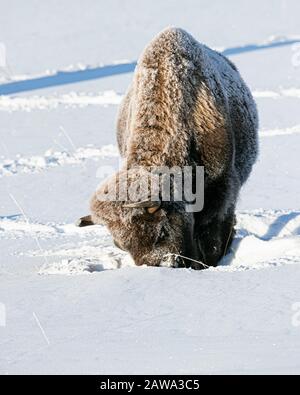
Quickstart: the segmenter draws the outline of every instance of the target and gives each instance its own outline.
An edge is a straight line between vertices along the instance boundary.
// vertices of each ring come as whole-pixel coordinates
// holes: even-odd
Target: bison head
[[[158,266],[167,260],[173,266],[191,266],[191,261],[185,261],[181,256],[197,259],[197,246],[194,240],[193,230],[194,226],[194,214],[186,212],[184,202],[170,202],[152,201],[147,197],[148,192],[138,190],[136,183],[146,175],[135,169],[126,174],[127,180],[126,190],[139,192],[139,199],[126,200],[111,198],[111,192],[122,189],[122,172],[120,172],[102,185],[92,198],[91,205],[92,221],[96,224],[106,225],[112,236],[116,246],[130,253],[137,265]]]

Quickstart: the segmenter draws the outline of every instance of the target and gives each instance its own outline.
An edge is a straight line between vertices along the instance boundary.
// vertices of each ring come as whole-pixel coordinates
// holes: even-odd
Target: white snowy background
[[[300,184],[299,180],[300,130],[300,3],[296,0],[209,0],[109,0],[47,0],[0,0],[0,36],[2,63],[0,67],[0,232],[0,374],[65,373],[111,373],[128,374],[139,373],[256,374],[300,373]],[[200,41],[227,54],[236,63],[256,98],[260,115],[260,155],[250,180],[242,191],[238,207],[237,235],[230,254],[218,268],[199,272],[185,269],[134,267],[128,257],[113,247],[109,233],[102,227],[79,229],[73,225],[77,218],[88,213],[88,199],[100,181],[96,176],[98,168],[118,165],[115,132],[115,118],[118,105],[132,77],[132,73],[121,74],[122,70],[135,62],[143,48],[152,37],[168,25],[179,26],[189,31]],[[58,80],[64,82],[63,70],[82,80],[77,83],[57,85]],[[97,69],[102,78],[85,80],[90,69]]]

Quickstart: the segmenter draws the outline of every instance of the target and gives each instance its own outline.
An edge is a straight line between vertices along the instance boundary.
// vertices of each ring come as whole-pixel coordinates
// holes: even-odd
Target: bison
[[[112,179],[105,181],[91,199],[91,215],[81,219],[80,226],[105,223],[118,247],[130,253],[137,265],[159,266],[166,260],[174,267],[188,266],[196,269],[216,265],[228,250],[234,236],[235,209],[240,189],[247,179],[256,160],[258,149],[257,133],[258,127],[258,118],[256,106],[250,91],[243,80],[234,64],[221,54],[196,41],[190,34],[180,28],[167,28],[152,40],[139,59],[132,82],[120,107],[117,122],[117,138],[119,150],[126,163]],[[200,212],[187,212],[186,201],[151,201],[149,197],[138,201],[124,200],[112,201],[100,198],[106,194],[112,183],[118,183],[123,173],[127,172],[129,189],[138,180],[145,177],[145,172],[153,166],[183,167],[188,166],[204,166],[204,206]]]

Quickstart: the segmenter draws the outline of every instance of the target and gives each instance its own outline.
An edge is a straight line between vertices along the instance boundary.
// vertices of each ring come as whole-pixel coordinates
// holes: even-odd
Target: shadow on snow
[[[21,81],[11,82],[0,85],[0,95],[10,95],[18,93],[40,89],[92,80],[102,78],[133,72],[136,66],[137,62],[132,62],[130,63],[108,65],[95,68],[88,68],[84,70],[65,72],[60,71],[55,74],[50,76],[40,77],[30,79]],[[256,51],[269,49],[291,45],[300,42],[300,39],[294,39],[292,40],[288,39],[261,45],[253,44],[225,49],[222,53],[227,56],[232,56]]]

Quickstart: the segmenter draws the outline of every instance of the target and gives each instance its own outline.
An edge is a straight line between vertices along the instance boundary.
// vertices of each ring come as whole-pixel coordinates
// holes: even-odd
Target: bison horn
[[[124,204],[124,207],[129,208],[147,208],[147,210],[150,214],[154,214],[160,207],[161,206],[161,202],[159,201],[151,202],[153,201],[145,200],[147,201],[133,202],[135,203]]]

